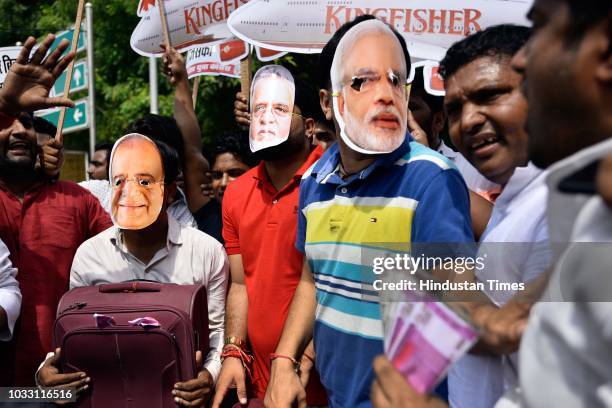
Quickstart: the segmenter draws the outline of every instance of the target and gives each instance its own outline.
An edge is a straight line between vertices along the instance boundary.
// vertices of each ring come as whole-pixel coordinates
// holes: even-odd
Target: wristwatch
[[[228,336],[230,337],[226,337],[224,341],[224,345],[228,345],[229,344],[236,346],[241,349],[244,350],[246,349],[246,344],[244,340],[236,336]]]

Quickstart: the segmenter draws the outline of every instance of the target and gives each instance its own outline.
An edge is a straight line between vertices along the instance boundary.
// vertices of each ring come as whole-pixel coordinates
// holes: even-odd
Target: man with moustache
[[[248,137],[245,133],[228,131],[218,136],[210,158],[211,167],[210,172],[210,183],[205,186],[207,190],[202,192],[209,195],[209,201],[200,212],[201,216],[197,218],[199,228],[214,237],[220,242],[224,243],[222,235],[222,221],[221,206],[227,185],[245,173],[257,163],[249,149],[247,141]]]
[[[37,153],[37,139],[30,114],[17,111],[22,105],[9,106],[12,117],[9,124],[0,131],[0,238],[9,249],[11,262],[18,270],[17,278],[23,296],[20,320],[16,327],[13,342],[3,345],[0,353],[2,381],[3,385],[33,385],[36,368],[51,345],[52,327],[55,318],[57,303],[68,288],[69,272],[73,257],[79,245],[89,238],[108,228],[111,224],[110,219],[94,196],[75,184],[67,181],[53,181],[35,169]],[[37,81],[37,91],[48,93],[51,86],[72,58],[72,53],[60,60],[61,53],[66,50],[68,44],[65,40],[57,50],[45,57],[54,37],[48,36],[28,61],[29,55],[35,42],[32,37],[26,41],[22,52],[7,77],[7,81]],[[28,106],[31,111],[45,106]]]
[[[256,151],[256,156],[262,159],[259,165],[248,171],[228,185],[223,198],[223,235],[230,265],[231,281],[227,302],[226,333],[223,364],[212,407],[219,407],[230,388],[236,388],[238,399],[243,405],[251,398],[264,399],[270,373],[269,356],[277,345],[293,294],[300,279],[303,256],[293,246],[297,225],[298,189],[302,175],[321,155],[321,149],[312,147],[310,142],[314,129],[313,113],[319,108],[314,90],[303,81],[293,78],[295,85],[295,99],[292,104],[287,98],[284,105],[293,105],[291,111],[280,105],[276,114],[289,118],[288,138],[282,143]],[[303,361],[302,379],[308,386],[308,401],[310,405],[323,406],[327,400],[317,377],[311,375],[312,361],[305,357]],[[285,83],[290,74],[283,69],[272,69],[269,79]],[[256,121],[257,98],[252,94],[252,120]],[[246,357],[239,358],[237,353],[243,353],[249,350],[253,352],[252,366]],[[270,109],[276,107],[272,104],[261,108]]]
[[[405,42],[399,34],[380,20],[368,20],[352,26],[340,40],[334,56],[331,71],[334,115],[340,127],[340,138],[302,178],[296,247],[307,256],[279,345],[271,359],[271,378],[266,397],[266,407],[289,407],[296,399],[303,407],[304,391],[297,374],[297,361],[314,333],[317,368],[329,397],[329,406],[367,407],[373,374],[371,366],[374,356],[383,352],[383,333],[378,299],[372,296],[363,270],[372,266],[361,263],[360,254],[368,243],[396,243],[473,242],[470,220],[468,192],[461,175],[446,158],[414,141],[407,131],[407,104],[406,81],[410,61]]]
[[[110,176],[113,192],[111,213],[115,226],[88,240],[79,247],[71,267],[70,288],[120,282],[135,279],[144,279],[177,284],[201,284],[206,287],[208,311],[210,351],[206,357],[196,352],[196,360],[202,368],[196,379],[176,384],[173,393],[178,404],[184,406],[196,406],[206,402],[210,396],[220,369],[220,351],[222,346],[228,267],[227,258],[220,243],[206,234],[194,228],[181,224],[166,211],[171,197],[175,194],[178,171],[178,157],[175,151],[162,142],[152,140],[140,134],[129,134],[118,140],[111,154],[110,163]],[[56,365],[61,352],[58,348],[55,354],[51,353],[37,374],[38,381],[44,386],[72,386],[81,391],[88,388],[89,379],[85,377],[86,373],[59,374]]]
[[[513,302],[505,305],[504,324],[507,330],[528,320],[527,328],[522,336],[519,353],[519,370],[520,393],[512,391],[496,406],[501,407],[589,407],[610,405],[610,384],[612,377],[610,355],[611,342],[609,332],[611,311],[610,244],[612,240],[610,179],[611,173],[612,135],[612,68],[610,52],[612,41],[612,6],[609,2],[562,0],[536,0],[528,15],[533,24],[532,35],[512,60],[512,66],[522,75],[523,88],[528,100],[527,128],[529,132],[528,155],[534,165],[547,169],[548,200],[547,213],[549,232],[555,248],[568,248],[558,254],[556,266],[540,302],[530,310],[529,303]],[[381,389],[373,393],[382,406],[440,407],[440,402],[418,395],[386,361],[376,360]]]
[[[423,77],[423,68],[415,68],[415,78],[411,85],[409,104],[408,128],[415,140],[437,151],[454,163],[462,175],[468,187],[470,195],[470,205],[474,236],[477,240],[484,230],[490,216],[492,208],[491,200],[500,187],[484,177],[460,154],[447,147],[441,140],[439,135],[443,128],[446,118],[443,108],[443,98],[426,94]],[[333,122],[332,93],[332,86],[330,78],[330,70],[338,43],[347,31],[355,25],[365,21],[375,19],[373,15],[362,15],[340,27],[324,47],[319,57],[317,83],[319,90],[320,105],[324,119],[330,123],[335,132],[334,140],[339,137],[339,130]],[[237,102],[235,106],[237,110],[241,105]],[[236,112],[237,118],[240,112]]]
[[[528,27],[500,25],[476,33],[450,47],[440,65],[440,71],[445,81],[445,108],[448,116],[450,136],[463,155],[488,179],[502,186],[502,191],[495,203],[491,217],[481,239],[479,256],[487,258],[486,268],[476,271],[476,279],[482,282],[496,279],[501,282],[530,283],[546,271],[552,260],[548,248],[549,237],[545,211],[547,192],[545,181],[546,173],[528,162],[525,124],[527,113],[527,102],[520,89],[521,77],[510,65],[511,58],[527,41],[529,34]],[[516,355],[493,349],[489,355],[466,355],[449,371],[449,400],[452,407],[489,408],[501,398],[505,389],[516,386],[515,368],[518,363]],[[515,293],[509,291],[485,290],[493,304],[480,306],[472,312],[478,314],[479,318],[495,312],[497,307],[504,305]],[[493,244],[504,242],[504,246]]]
[[[513,65],[524,77],[528,102],[529,156],[534,164],[549,171],[547,182],[549,189],[548,214],[552,241],[569,244],[559,259],[541,301],[533,307],[521,344],[519,373],[521,393],[513,398],[518,406],[541,407],[584,407],[609,406],[612,402],[612,370],[610,329],[612,322],[612,278],[610,274],[612,231],[612,215],[610,195],[610,157],[612,150],[612,8],[611,2],[563,0],[536,0],[528,15],[533,24],[533,35],[513,60]]]
[[[108,170],[110,158],[110,153],[112,149],[113,145],[112,143],[99,143],[94,148],[94,153],[92,157],[89,162],[89,165],[87,171],[90,180],[108,180]]]

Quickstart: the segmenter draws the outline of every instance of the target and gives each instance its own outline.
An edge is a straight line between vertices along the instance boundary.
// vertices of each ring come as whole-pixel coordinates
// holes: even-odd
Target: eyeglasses
[[[350,80],[343,85],[348,85],[357,92],[361,93],[365,93],[374,89],[383,77],[382,75],[373,72],[365,74],[352,76]],[[404,95],[409,84],[407,83],[406,79],[390,69],[387,72],[386,77],[388,82],[396,93],[400,95]],[[338,96],[340,93],[334,92],[331,96]]]
[[[139,187],[146,189],[150,189],[156,184],[160,184],[164,182],[163,180],[157,181],[152,177],[148,176],[137,176],[129,178],[119,176],[112,179],[112,186],[115,190],[123,187],[129,182],[133,182]]]
[[[279,117],[286,117],[291,113],[288,106],[283,104],[274,104],[271,109],[273,114]],[[259,104],[254,107],[253,112],[254,116],[257,118],[261,117],[267,110],[269,105],[267,104]]]
[[[303,116],[297,113],[290,111],[288,106],[283,104],[274,104],[271,109],[273,114],[277,117],[282,118],[289,116],[289,115],[303,117]],[[259,104],[254,107],[253,112],[253,116],[257,119],[261,118],[264,114],[268,108],[269,104]]]
[[[210,172],[211,178],[215,180],[219,180],[222,179],[224,174],[227,174],[229,178],[237,178],[241,176],[241,175],[245,173],[245,169],[230,169],[225,172],[219,171],[212,171]]]

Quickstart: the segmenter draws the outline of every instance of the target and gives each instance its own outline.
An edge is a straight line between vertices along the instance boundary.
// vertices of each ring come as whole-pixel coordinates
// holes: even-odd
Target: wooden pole
[[[76,53],[81,27],[84,5],[85,0],[79,0],[75,24],[74,33],[71,46],[71,52]],[[76,56],[68,66],[63,95],[65,99],[69,96],[70,88],[74,66],[76,60]],[[63,143],[62,131],[66,113],[66,107],[61,107],[55,138],[59,143]]]
[[[246,58],[242,59],[240,64],[241,76],[241,93],[245,96],[247,100],[248,105],[250,94],[251,73],[252,69],[252,56],[249,51]]]
[[[200,80],[200,76],[196,76],[194,80],[192,95],[192,98],[194,110],[196,106],[199,89]]]
[[[160,14],[162,25],[162,30],[164,39],[164,43],[166,47],[166,49],[170,48],[171,44],[170,34],[169,32],[166,14],[165,9],[164,0],[157,0],[158,4],[158,9]]]

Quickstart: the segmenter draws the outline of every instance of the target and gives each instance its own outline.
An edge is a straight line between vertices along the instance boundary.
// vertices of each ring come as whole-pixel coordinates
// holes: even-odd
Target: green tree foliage
[[[97,141],[113,141],[122,135],[130,122],[149,112],[148,59],[137,55],[129,45],[130,36],[139,19],[136,15],[138,0],[92,0],[94,15],[94,32]],[[49,32],[54,33],[73,26],[78,0],[50,0],[28,1],[0,0],[0,12],[4,16],[0,23],[0,46],[10,46],[30,35],[40,37]],[[239,89],[239,80],[221,77],[206,77],[201,80],[197,108],[205,143],[210,143],[221,131],[234,128],[233,113],[233,97]],[[159,114],[172,115],[173,97],[169,83],[159,71]],[[87,130],[65,136],[66,148],[88,150],[88,135]],[[86,97],[85,91],[72,95],[73,99]],[[78,55],[78,59],[85,58],[85,53]]]

